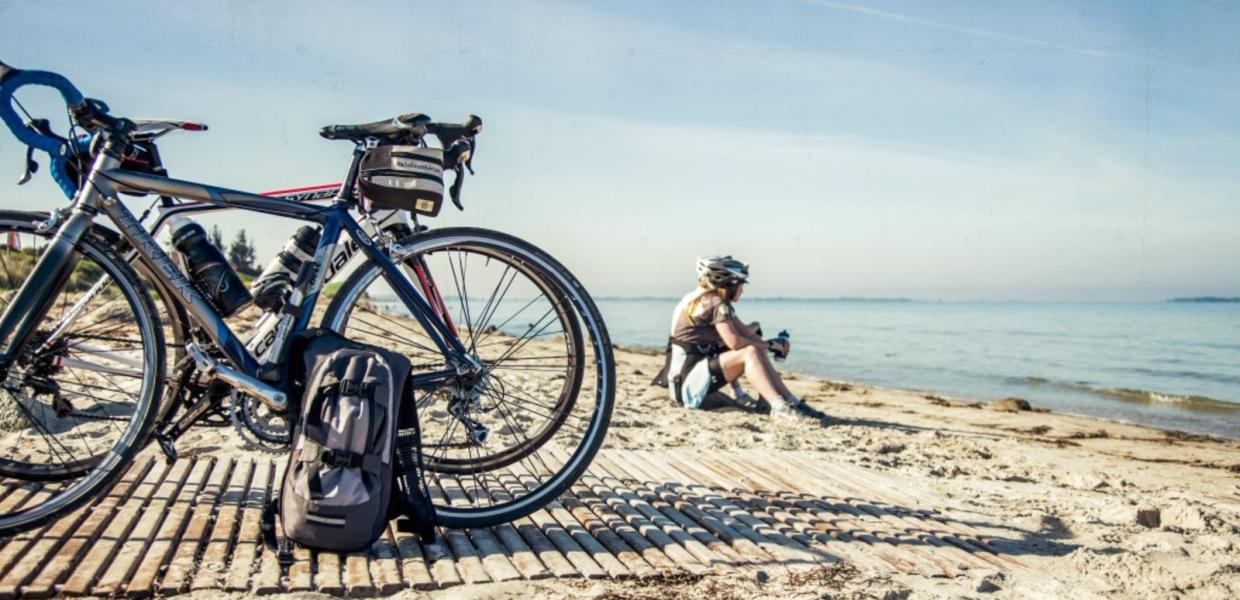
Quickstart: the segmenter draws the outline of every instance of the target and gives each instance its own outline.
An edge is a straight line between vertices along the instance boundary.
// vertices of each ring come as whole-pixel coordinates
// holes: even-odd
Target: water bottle
[[[172,245],[182,258],[188,276],[202,294],[213,303],[222,316],[229,317],[254,300],[249,291],[228,263],[222,252],[209,241],[206,231],[197,223],[185,217],[173,217],[171,231]]]
[[[787,357],[787,352],[779,350],[772,350],[773,358],[775,362],[784,362]],[[779,340],[785,341],[790,339],[790,333],[786,330],[781,330],[777,338]]]
[[[321,235],[317,228],[307,225],[301,227],[287,242],[283,250],[278,253],[254,281],[251,290],[254,296],[256,305],[267,312],[276,312],[282,307],[292,288],[303,263],[313,258]]]

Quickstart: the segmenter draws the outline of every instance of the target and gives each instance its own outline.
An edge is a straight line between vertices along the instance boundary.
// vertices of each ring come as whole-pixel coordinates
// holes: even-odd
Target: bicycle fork
[[[77,244],[91,227],[94,216],[94,210],[75,207],[67,220],[62,224],[44,252],[0,318],[0,372],[6,376],[17,356],[29,341],[37,325],[46,315],[52,304],[70,278],[80,257],[76,250]]]

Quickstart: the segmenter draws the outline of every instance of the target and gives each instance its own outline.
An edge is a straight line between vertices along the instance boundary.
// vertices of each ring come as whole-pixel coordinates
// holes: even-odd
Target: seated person
[[[741,297],[748,277],[748,265],[725,255],[697,260],[699,287],[683,297],[673,313],[667,361],[664,367],[667,387],[674,401],[689,408],[700,409],[714,408],[706,399],[714,392],[745,374],[762,398],[770,402],[770,412],[777,416],[796,417],[802,402],[786,387],[772,363],[768,351],[777,351],[786,355],[791,343],[785,338],[763,340],[757,323],[744,324],[736,316],[733,306]]]

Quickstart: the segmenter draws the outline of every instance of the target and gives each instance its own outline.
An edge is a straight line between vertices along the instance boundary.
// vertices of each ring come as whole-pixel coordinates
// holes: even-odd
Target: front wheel
[[[399,275],[407,280],[450,327],[467,350],[484,366],[480,381],[467,392],[448,384],[414,393],[438,522],[448,526],[481,527],[520,518],[542,507],[575,482],[602,445],[614,404],[615,366],[609,337],[596,305],[578,281],[556,260],[528,243],[503,233],[473,228],[449,228],[414,235],[400,242]],[[409,307],[396,296],[377,264],[363,264],[344,282],[324,315],[323,326],[353,339],[395,350],[411,358],[417,372],[444,370],[448,365]]]
[[[33,528],[90,500],[119,476],[143,444],[152,425],[163,385],[165,350],[161,324],[148,293],[130,266],[104,241],[88,234],[62,258],[51,254],[50,233],[41,231],[29,216],[3,211],[0,217],[0,310],[7,310],[36,264],[44,258],[73,261],[74,269],[23,347],[16,350],[15,361],[0,378],[0,498],[0,537]]]

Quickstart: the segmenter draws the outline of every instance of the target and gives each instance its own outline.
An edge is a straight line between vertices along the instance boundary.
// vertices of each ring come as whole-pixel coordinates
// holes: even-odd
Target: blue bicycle
[[[27,147],[27,177],[37,169],[33,151],[48,153],[51,175],[71,199],[70,206],[48,213],[0,211],[0,514],[0,537],[32,528],[87,502],[108,487],[153,438],[170,460],[177,456],[176,439],[226,401],[250,417],[284,414],[293,388],[285,371],[287,342],[314,323],[366,342],[399,350],[416,364],[415,398],[438,519],[447,526],[482,527],[528,515],[562,492],[584,471],[602,444],[614,404],[615,370],[609,337],[596,305],[578,281],[554,258],[514,236],[476,228],[427,229],[418,219],[439,213],[433,190],[443,169],[456,171],[450,197],[459,208],[461,183],[472,161],[481,120],[439,124],[417,113],[368,124],[325,126],[320,135],[355,144],[344,182],[310,194],[261,195],[169,178],[154,141],[170,131],[203,127],[176,121],[135,121],[114,116],[103,102],[85,97],[65,78],[52,72],[14,69],[0,62],[0,118]],[[176,250],[166,251],[154,236],[185,214],[216,210],[254,211],[309,223],[315,241],[254,333],[243,339],[225,319],[235,311],[217,264],[201,268]],[[32,84],[59,90],[71,115],[68,136],[54,134],[48,121],[18,114],[14,92]],[[154,198],[153,204],[138,217],[125,204],[129,196]],[[420,192],[407,210],[383,193],[404,198],[410,189]],[[318,308],[320,296],[331,295],[327,309]],[[437,138],[442,148],[431,149],[426,138]]]

